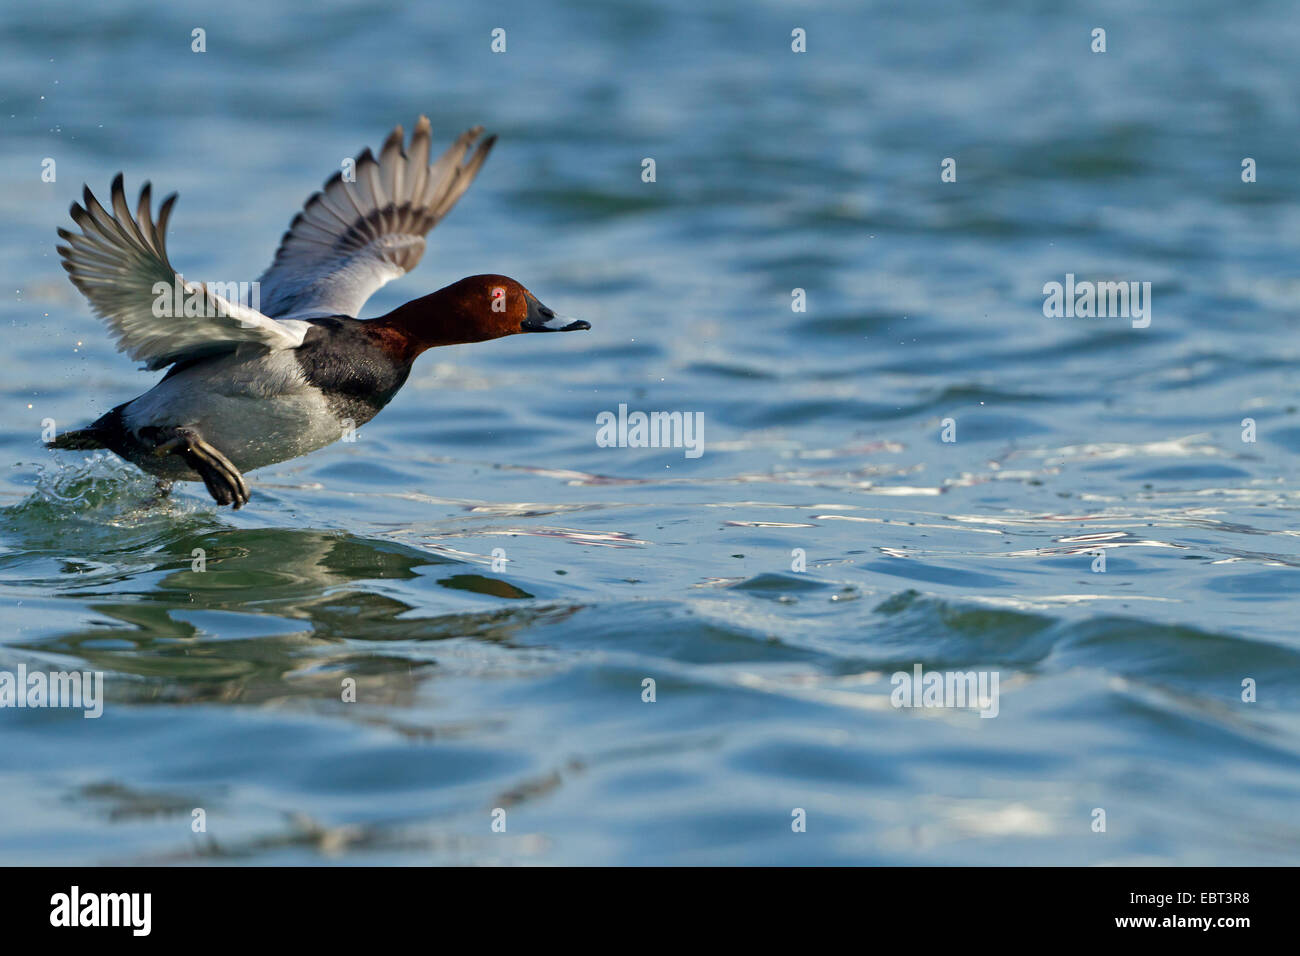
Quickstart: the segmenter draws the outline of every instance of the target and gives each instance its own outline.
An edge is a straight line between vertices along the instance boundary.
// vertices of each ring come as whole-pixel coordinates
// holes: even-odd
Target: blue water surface
[[[0,670],[102,671],[108,699],[98,720],[67,709],[0,709],[0,863],[39,864],[1293,864],[1300,863],[1300,640],[1297,636],[1300,481],[1300,18],[1290,3],[768,2],[144,3],[8,5],[0,38],[0,320],[9,338],[0,358]],[[480,122],[501,138],[476,184],[435,232],[420,267],[370,300],[373,316],[471,273],[508,273],[593,331],[450,347],[425,354],[398,398],[356,439],[252,474],[252,505],[219,510],[195,484],[156,502],[151,481],[114,457],[44,451],[43,423],[75,428],[148,388],[59,268],[55,234],[85,182],[102,195],[116,172],[180,195],[167,248],[187,278],[256,279],[297,208],[343,161],[425,112],[440,143]],[[596,416],[622,406],[703,416],[703,449],[602,447]],[[1044,284],[1076,280],[1150,282],[1150,319],[1044,316]],[[923,671],[997,674],[997,710],[893,707],[893,674]]]

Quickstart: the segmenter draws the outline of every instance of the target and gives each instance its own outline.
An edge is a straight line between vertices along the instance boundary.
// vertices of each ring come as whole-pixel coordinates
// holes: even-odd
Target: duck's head
[[[415,354],[434,346],[478,342],[520,333],[589,330],[589,322],[559,315],[543,304],[518,281],[503,275],[486,274],[467,277],[432,294],[410,302],[376,322],[401,335]]]
[[[465,278],[435,294],[451,306],[463,325],[467,341],[480,341],[519,333],[588,330],[592,326],[585,321],[559,315],[542,303],[518,281],[503,275],[485,274]]]

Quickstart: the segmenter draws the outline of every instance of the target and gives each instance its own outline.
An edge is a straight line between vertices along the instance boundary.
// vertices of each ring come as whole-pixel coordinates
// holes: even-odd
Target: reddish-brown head
[[[587,322],[557,315],[517,281],[505,276],[488,274],[468,277],[427,296],[411,301],[388,315],[376,320],[377,331],[383,330],[397,338],[412,357],[430,347],[483,341],[523,332],[544,332],[583,330],[591,328]]]

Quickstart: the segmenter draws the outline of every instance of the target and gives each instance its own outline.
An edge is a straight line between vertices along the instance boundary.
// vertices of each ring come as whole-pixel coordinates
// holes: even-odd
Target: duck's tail
[[[87,428],[65,432],[46,444],[45,448],[67,450],[85,450],[107,448],[98,431],[92,426]]]

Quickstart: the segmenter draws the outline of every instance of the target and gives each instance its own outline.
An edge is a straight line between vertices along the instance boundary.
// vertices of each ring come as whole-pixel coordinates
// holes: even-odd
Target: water
[[[933,4],[574,3],[274,5],[235,0],[217,6],[49,3],[10,8],[0,43],[0,238],[5,266],[0,561],[0,670],[102,670],[109,698],[98,721],[67,710],[0,710],[0,863],[1300,863],[1300,642],[1296,635],[1300,267],[1299,20],[1288,4]],[[591,333],[527,337],[427,353],[398,399],[350,443],[252,474],[253,505],[234,515],[189,486],[163,504],[128,464],[39,448],[42,419],[72,428],[144,390],[153,379],[117,353],[57,264],[55,232],[84,181],[103,192],[115,171],[181,193],[168,248],[187,276],[255,279],[300,202],[347,157],[424,111],[441,141],[478,122],[502,136],[478,183],[436,232],[420,269],[370,300],[371,316],[470,273],[507,272]],[[1044,317],[1042,286],[1065,277],[1151,282],[1152,320]],[[595,416],[619,408],[703,413],[705,453],[597,446]],[[997,672],[999,712],[891,707],[891,674],[924,670]],[[507,29],[507,53],[489,52],[492,28]],[[793,27],[807,29],[808,53],[790,52]],[[1088,50],[1095,26],[1107,28],[1107,53]],[[957,183],[939,182],[943,158],[957,159]],[[207,53],[190,52],[193,28],[207,29]],[[1257,160],[1258,182],[1241,182],[1242,158]],[[43,158],[57,160],[57,182],[40,181]]]

